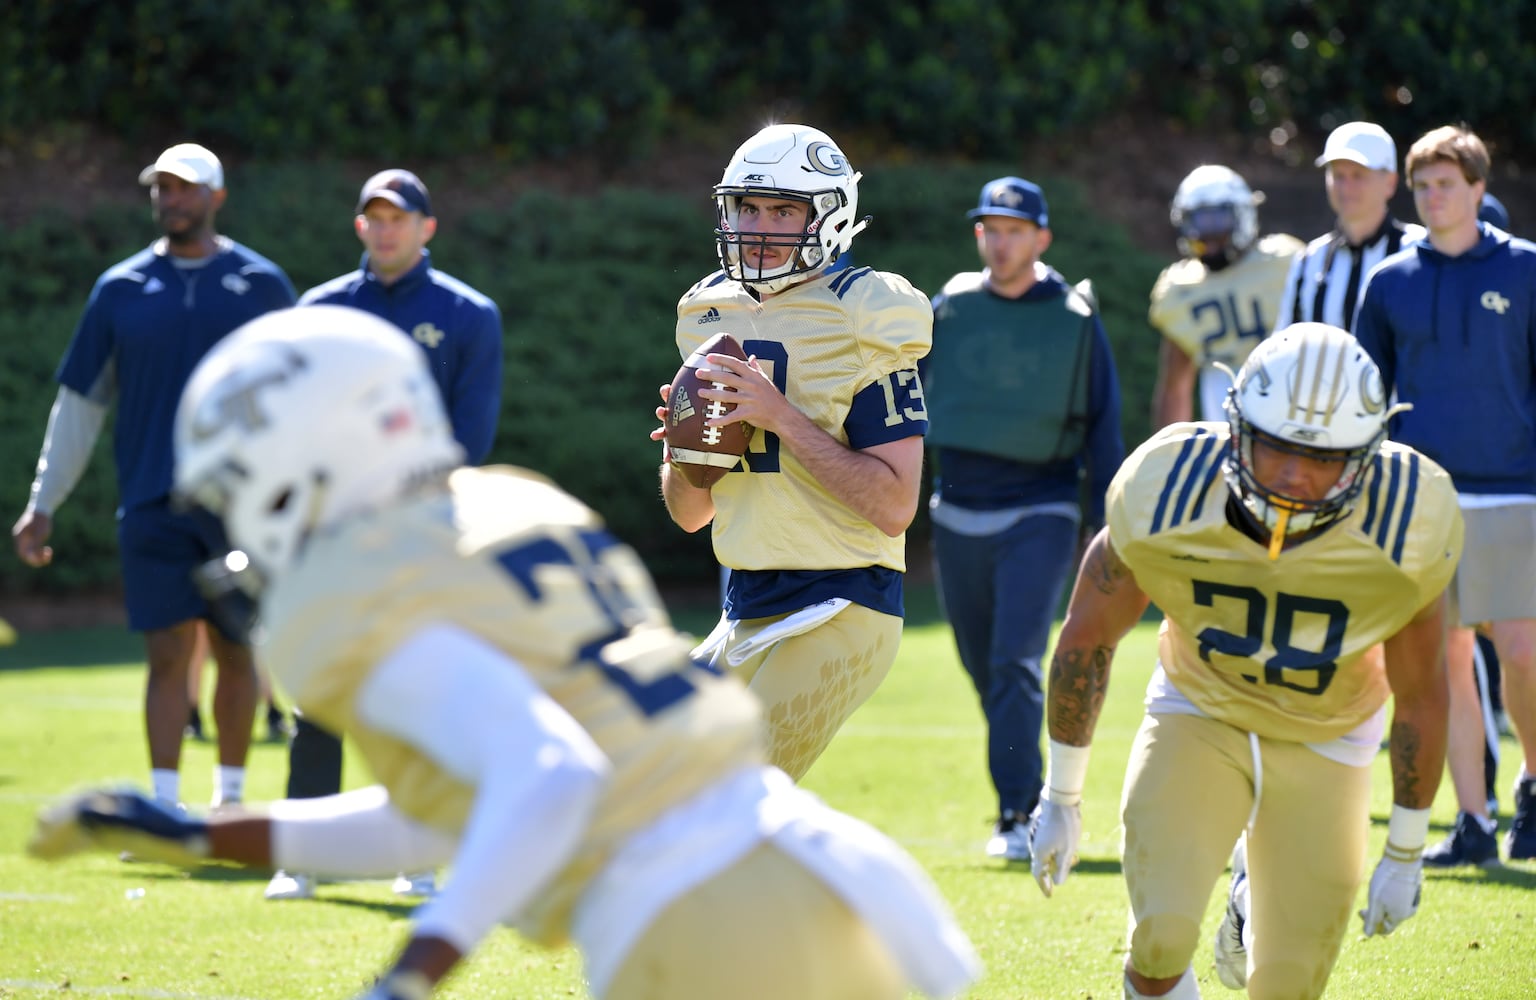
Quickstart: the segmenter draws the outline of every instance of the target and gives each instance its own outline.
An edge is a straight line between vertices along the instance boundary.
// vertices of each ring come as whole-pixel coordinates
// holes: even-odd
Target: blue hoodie
[[[1459,493],[1536,495],[1536,244],[1480,223],[1481,240],[1469,250],[1452,258],[1433,248],[1426,239],[1384,260],[1368,277],[1355,323],[1355,336],[1379,366],[1387,390],[1415,408],[1393,419],[1391,439],[1414,447],[1449,471]]]

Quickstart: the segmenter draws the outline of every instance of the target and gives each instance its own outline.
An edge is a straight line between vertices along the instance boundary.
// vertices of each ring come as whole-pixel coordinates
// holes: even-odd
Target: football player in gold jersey
[[[797,779],[807,771],[848,716],[874,692],[894,661],[902,627],[906,529],[917,510],[927,417],[916,365],[932,345],[932,312],[928,299],[901,276],[854,265],[848,248],[869,220],[857,218],[857,173],[827,134],[805,125],[781,124],[765,128],[739,147],[714,190],[718,209],[717,240],[721,268],[692,287],[677,305],[676,341],[683,358],[716,333],[729,332],[744,346],[750,361],[710,354],[711,377],[727,388],[701,392],[706,399],[727,398],[737,406],[714,424],[744,421],[756,429],[743,463],[709,489],[694,488],[665,461],[660,473],[663,496],[673,520],[690,533],[711,524],[715,557],[730,570],[721,623],[698,652],[741,676],[765,704],[770,733],[770,761]],[[665,422],[667,386],[656,415]]]
[[[512,922],[539,943],[578,942],[593,994],[605,998],[842,997],[899,1000],[908,988],[950,997],[975,977],[974,954],[921,870],[883,834],[829,809],[763,762],[760,708],[739,682],[689,657],[688,640],[673,630],[637,555],[606,532],[594,513],[544,479],[516,468],[465,468],[422,352],[385,321],[345,306],[311,306],[267,315],[225,339],[193,373],[177,416],[177,495],[218,513],[260,580],[260,620],[273,669],[309,718],[355,740],[380,786],[336,796],[274,803],[267,812],[188,818],[134,793],[101,791],[73,797],[43,812],[30,850],[50,858],[89,848],[126,849],[141,857],[196,865],[207,857],[340,876],[376,876],[452,863],[453,878],[418,912],[409,942],[369,999],[420,1000],[498,922]]]
[[[1169,211],[1183,258],[1166,268],[1157,279],[1150,297],[1149,321],[1162,334],[1152,406],[1152,428],[1192,419],[1219,420],[1230,376],[1218,364],[1234,371],[1273,328],[1291,261],[1304,244],[1293,236],[1278,233],[1259,237],[1257,207],[1263,196],[1251,190],[1242,177],[1223,165],[1200,165],[1181,182]],[[1191,396],[1198,397],[1199,417],[1193,416]]]
[[[1247,866],[1235,859],[1232,892],[1215,951],[1222,981],[1257,998],[1320,997],[1341,944],[1365,860],[1371,763],[1383,734],[1387,696],[1395,698],[1390,738],[1394,796],[1385,854],[1372,877],[1363,917],[1365,934],[1387,933],[1416,911],[1429,814],[1444,762],[1447,720],[1443,593],[1461,555],[1463,524],[1449,475],[1419,452],[1384,440],[1391,412],[1377,367],[1348,333],[1322,324],[1303,322],[1278,333],[1249,355],[1227,399],[1228,423],[1178,423],[1153,436],[1127,459],[1108,490],[1108,523],[1086,555],[1052,661],[1048,698],[1050,758],[1046,789],[1033,831],[1033,871],[1047,897],[1068,877],[1081,830],[1079,805],[1092,737],[1117,643],[1154,601],[1165,615],[1144,721],[1132,748],[1122,803],[1124,872],[1133,909],[1124,983],[1127,997],[1199,997],[1191,962],[1210,891],[1241,833]]]

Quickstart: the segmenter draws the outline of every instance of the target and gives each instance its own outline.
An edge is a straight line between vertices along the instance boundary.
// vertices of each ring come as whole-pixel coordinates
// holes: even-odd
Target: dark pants
[[[340,793],[342,777],[342,743],[338,737],[295,713],[295,730],[289,749],[289,774],[286,793],[286,798],[295,799],[320,797]]]
[[[1474,638],[1483,656],[1486,670],[1487,687],[1479,686],[1480,699],[1490,711],[1496,712],[1502,709],[1503,704],[1500,666],[1496,650],[1491,639],[1479,632]],[[1496,780],[1499,761],[1498,732],[1490,732],[1485,746],[1484,761],[1486,796],[1489,800],[1497,799]]]
[[[989,730],[988,761],[1001,810],[1029,812],[1038,800],[1043,778],[1040,732],[1043,719],[1042,663],[1054,617],[1077,552],[1078,526],[1070,517],[1052,514],[1029,515],[996,535],[966,536],[934,524],[933,543],[940,598],[954,634],[959,655],[976,688]]]

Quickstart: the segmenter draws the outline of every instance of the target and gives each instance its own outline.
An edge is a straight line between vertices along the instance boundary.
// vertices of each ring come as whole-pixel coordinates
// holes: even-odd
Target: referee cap
[[[155,162],[142,170],[139,176],[139,182],[146,186],[154,184],[158,174],[165,173],[177,177],[189,183],[205,185],[212,190],[222,189],[224,185],[222,165],[216,155],[202,145],[188,142],[171,146],[161,153]]]
[[[1380,126],[1370,122],[1356,121],[1346,123],[1334,129],[1327,139],[1323,153],[1314,163],[1318,166],[1324,166],[1331,161],[1347,160],[1373,170],[1396,170],[1396,146],[1390,135]]]
[[[1048,228],[1048,210],[1046,200],[1039,186],[1027,180],[1014,176],[1007,176],[989,182],[982,188],[978,207],[966,213],[971,219],[989,216],[1003,216],[1030,221],[1043,228]]]

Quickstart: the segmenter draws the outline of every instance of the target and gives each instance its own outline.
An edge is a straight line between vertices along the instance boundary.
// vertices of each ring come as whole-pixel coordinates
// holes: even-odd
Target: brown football
[[[693,486],[707,489],[737,466],[749,445],[753,429],[743,421],[716,427],[707,426],[708,418],[727,415],[735,405],[721,400],[708,400],[697,394],[702,388],[725,388],[722,384],[702,380],[697,370],[705,364],[705,356],[711,353],[729,355],[746,361],[747,355],[739,342],[729,334],[721,333],[711,338],[686,359],[671,383],[665,437],[672,462]]]

